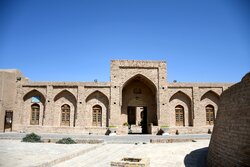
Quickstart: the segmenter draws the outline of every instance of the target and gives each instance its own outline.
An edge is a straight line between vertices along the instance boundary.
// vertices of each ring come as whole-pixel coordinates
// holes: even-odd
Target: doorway
[[[130,131],[133,134],[148,134],[148,130],[147,111],[147,107],[140,107],[128,106],[127,111],[127,116],[128,120],[127,121],[129,125]],[[138,132],[137,128],[140,128],[140,131]]]
[[[4,133],[6,131],[10,131],[11,133],[12,129],[13,115],[13,111],[6,111],[5,114],[5,118],[4,129]]]

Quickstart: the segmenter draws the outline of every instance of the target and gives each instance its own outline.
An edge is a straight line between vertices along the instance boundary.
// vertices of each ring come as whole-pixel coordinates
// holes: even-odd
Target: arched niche
[[[193,118],[191,108],[191,99],[188,95],[181,91],[176,92],[174,95],[171,96],[169,100],[170,104],[171,111],[173,111],[171,115],[171,116],[174,121],[175,115],[175,107],[179,105],[183,106],[184,110],[184,115],[185,119],[184,126],[193,126]]]
[[[100,126],[108,126],[109,112],[109,100],[107,96],[101,92],[97,90],[97,91],[92,92],[86,99],[86,114],[92,121],[87,123],[90,126],[95,126],[98,124],[94,125],[93,120],[94,113],[93,113],[96,106],[99,106],[101,109],[101,114],[102,112],[101,119],[101,124]],[[97,125],[99,126],[99,124]]]
[[[210,90],[208,91],[201,96],[200,102],[202,110],[203,120],[203,124],[206,125],[207,125],[206,116],[207,118],[206,113],[206,106],[210,105],[214,107],[214,114],[215,120],[217,112],[220,99],[220,96],[218,94],[211,90]]]
[[[22,124],[31,125],[43,125],[44,121],[45,113],[45,103],[46,99],[44,95],[39,91],[36,89],[34,89],[26,93],[23,97],[23,111],[21,121],[24,123]],[[33,124],[31,121],[32,119],[32,106],[34,106],[35,105],[39,105],[39,119],[38,123]]]
[[[123,122],[129,122],[131,121],[127,119],[129,118],[133,118],[133,120],[136,116],[136,121],[137,123],[141,121],[143,119],[143,123],[144,122],[148,124],[152,123],[154,125],[158,125],[157,103],[157,89],[153,82],[146,77],[140,74],[139,74],[132,77],[122,85],[122,105],[121,112],[123,120]],[[142,112],[143,111],[144,113],[144,118],[142,118],[141,119]],[[147,133],[147,129],[143,131]]]
[[[56,126],[67,126],[62,123],[62,117],[61,106],[65,105],[65,104],[69,106],[70,108],[70,123],[69,123],[71,127],[73,126],[74,128],[77,117],[77,113],[76,104],[77,101],[76,98],[72,93],[67,90],[63,90],[57,94],[54,98],[54,107],[55,109],[53,115],[56,115],[56,117],[54,117],[54,121]]]
[[[211,90],[208,91],[202,95],[200,101],[201,101],[207,98],[208,99],[216,103],[219,101],[220,97],[218,94]]]

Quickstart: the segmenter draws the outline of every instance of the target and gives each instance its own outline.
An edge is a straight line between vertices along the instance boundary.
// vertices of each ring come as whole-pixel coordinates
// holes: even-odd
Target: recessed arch
[[[205,100],[203,99],[207,98],[213,101],[219,101],[220,97],[218,94],[211,90],[208,91],[202,95],[200,101]]]
[[[88,95],[86,99],[86,103],[90,100],[94,98],[100,99],[99,100],[103,103],[109,103],[109,99],[108,98],[105,94],[98,90],[97,90],[93,92]]]
[[[157,109],[157,88],[153,82],[145,76],[141,74],[136,74],[130,78],[122,85],[121,94],[121,100],[122,104],[121,111],[121,115],[124,123],[125,122],[136,122],[136,125],[139,126],[139,124],[142,126],[142,133],[150,133],[146,126],[149,124],[158,125],[159,113]],[[140,116],[143,111],[144,115],[143,117]],[[133,121],[129,119],[133,117]],[[140,123],[141,121],[143,124]]]
[[[90,118],[92,117],[92,124],[88,124],[91,126],[108,126],[108,119],[110,118],[109,107],[109,100],[107,96],[105,94],[98,90],[97,90],[95,91],[94,91],[88,95],[85,101],[86,101],[86,111]],[[100,114],[101,111],[101,116]],[[95,120],[94,118],[95,115]],[[100,119],[102,120],[97,120]],[[99,105],[99,109],[98,107]]]
[[[28,91],[23,97],[22,107],[23,111],[28,111],[28,115],[27,117],[27,112],[23,112],[23,113],[21,116],[21,122],[28,125],[28,124],[33,125],[42,125],[44,124],[45,112],[45,105],[46,99],[43,93],[36,89],[31,89],[33,90]]]
[[[145,76],[141,74],[137,74],[135,75],[130,78],[125,82],[124,83],[122,86],[122,90],[129,84],[135,80],[140,80],[138,81],[142,82],[150,88],[153,93],[155,93],[157,90],[157,88],[155,84],[149,79]]]
[[[191,103],[191,98],[185,93],[181,91],[178,91],[174,94],[173,94],[169,100],[169,102],[170,102],[175,99],[179,99],[183,101],[185,101],[189,103]]]
[[[23,97],[23,101],[25,101],[31,98],[31,97],[38,96],[40,97],[40,100],[44,105],[45,101],[45,97],[41,92],[36,89],[34,89],[26,93]]]
[[[184,115],[183,116],[183,125],[193,126],[193,114],[191,109],[191,105],[192,101],[190,97],[185,93],[181,91],[178,91],[170,97],[169,101],[171,106],[172,106],[172,110],[176,112],[176,108],[174,107],[181,105],[183,108]],[[172,116],[174,116],[173,114]],[[176,118],[176,115],[175,116]]]
[[[69,101],[74,104],[74,102],[75,104],[77,100],[76,99],[75,95],[69,91],[67,90],[63,90],[57,94],[54,98],[54,101],[56,101],[61,98],[63,97],[67,99]]]
[[[74,127],[76,126],[77,112],[77,100],[73,93],[65,89],[55,95],[54,99],[54,103],[55,111],[58,116],[54,118],[55,120],[53,121],[57,122],[57,125],[60,126],[70,126]],[[67,110],[71,111],[66,114],[63,115],[65,116],[69,115],[68,116],[69,118],[69,123],[67,122],[68,120],[65,120],[63,124],[62,121],[62,106],[66,104],[71,108],[67,109],[65,108],[65,114],[66,112]]]

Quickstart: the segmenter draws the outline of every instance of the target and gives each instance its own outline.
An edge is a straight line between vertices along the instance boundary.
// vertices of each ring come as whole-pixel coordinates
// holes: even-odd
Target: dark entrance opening
[[[136,107],[128,107],[128,124],[131,125],[136,125]]]
[[[147,118],[147,107],[143,107],[143,111],[141,111],[141,117],[142,119],[141,124],[142,130],[142,134],[148,134]]]
[[[5,114],[5,119],[4,128],[4,132],[7,131],[12,131],[12,127],[13,117],[13,111],[6,111]]]
[[[147,107],[139,107],[129,106],[127,110],[128,117],[128,121],[127,121],[129,125],[129,133],[132,134],[146,134],[150,133],[148,131],[147,111]],[[135,128],[135,127],[140,128],[140,132],[138,132]]]

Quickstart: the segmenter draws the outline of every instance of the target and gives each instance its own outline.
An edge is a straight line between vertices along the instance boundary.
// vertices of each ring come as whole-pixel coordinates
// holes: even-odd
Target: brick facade
[[[250,73],[248,73],[242,80],[241,82],[234,85],[222,93],[216,121],[214,129],[210,143],[207,161],[209,167],[216,166],[223,166],[227,167],[236,166],[250,166]]]
[[[6,110],[13,111],[13,131],[20,131],[57,132],[93,133],[100,134],[104,134],[108,126],[117,126],[117,133],[123,134],[128,132],[128,128],[122,125],[128,123],[128,109],[134,110],[135,124],[131,127],[134,132],[141,131],[140,123],[147,122],[146,133],[156,134],[161,125],[168,125],[170,133],[175,133],[176,129],[181,133],[207,133],[208,129],[212,129],[213,125],[207,125],[206,120],[206,105],[212,105],[216,114],[220,94],[232,84],[226,83],[171,83],[167,82],[167,66],[165,61],[143,61],[115,60],[111,62],[111,71],[110,82],[32,82],[27,80],[22,76],[17,80],[16,72],[8,72],[5,70],[1,70],[1,105],[0,130],[4,131],[4,118]],[[40,102],[36,102],[40,106],[39,125],[30,125],[31,115],[32,97],[40,97]],[[70,122],[69,126],[61,126],[61,107],[65,104],[69,105],[70,109]],[[184,110],[184,121],[183,126],[176,126],[176,119],[175,110],[176,106],[182,106]],[[101,109],[101,126],[93,126],[93,107],[98,105]],[[3,76],[8,74],[13,78],[7,79]],[[2,84],[11,86],[11,90]],[[11,103],[8,108],[6,107],[7,103]]]

